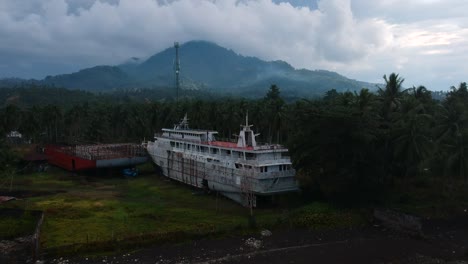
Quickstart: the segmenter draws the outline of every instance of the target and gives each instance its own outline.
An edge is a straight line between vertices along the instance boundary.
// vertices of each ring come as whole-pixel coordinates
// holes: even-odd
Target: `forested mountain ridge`
[[[114,90],[129,87],[137,81],[134,79],[117,66],[98,66],[90,68],[84,69],[74,73],[54,76],[47,76],[42,82],[47,85],[53,85],[59,87],[65,87],[69,89],[77,89],[96,92]]]
[[[246,97],[261,97],[272,83],[276,83],[286,92],[298,97],[322,96],[328,90],[335,89],[340,92],[349,91],[357,91],[363,88],[375,90],[377,85],[349,79],[337,73],[323,70],[294,69],[291,65],[283,61],[264,61],[254,57],[248,57],[240,55],[231,50],[206,41],[191,41],[180,46],[181,76],[181,85],[184,90],[201,90],[224,94],[238,95]],[[174,87],[174,64],[175,50],[171,47],[150,57],[142,62],[136,59],[118,66],[109,66],[105,65],[84,69],[74,73],[50,76],[38,82],[42,84],[94,92],[139,88]],[[0,79],[0,88],[4,82],[12,83],[18,83],[19,79]]]

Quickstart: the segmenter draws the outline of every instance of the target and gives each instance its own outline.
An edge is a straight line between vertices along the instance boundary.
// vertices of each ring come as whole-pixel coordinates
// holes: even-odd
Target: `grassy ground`
[[[445,179],[419,178],[415,178],[407,181],[396,182],[395,186],[395,190],[388,199],[387,206],[401,211],[426,217],[446,218],[464,212],[468,209],[468,184],[462,181],[448,181]]]
[[[6,240],[33,234],[35,230],[36,224],[39,219],[39,215],[28,212],[14,212],[13,214],[9,213],[4,213],[2,210],[0,213],[0,240]]]
[[[144,166],[140,176],[130,179],[122,177],[119,173],[89,176],[77,175],[52,167],[48,172],[16,175],[13,182],[14,191],[36,192],[40,195],[9,203],[4,206],[45,211],[41,242],[44,249],[55,251],[63,251],[65,247],[72,251],[82,248],[104,249],[111,248],[115,244],[132,244],[175,241],[210,235],[240,234],[252,231],[249,226],[249,210],[221,196],[211,195],[195,195],[194,189],[154,174],[150,166]],[[255,209],[254,212],[257,228],[267,228],[296,226],[308,228],[321,228],[356,225],[363,222],[359,214],[338,210],[327,205],[317,203],[293,209]]]

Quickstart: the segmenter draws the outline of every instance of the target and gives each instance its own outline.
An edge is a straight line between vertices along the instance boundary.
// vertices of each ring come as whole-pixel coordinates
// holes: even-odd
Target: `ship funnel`
[[[254,125],[249,125],[248,120],[248,112],[247,112],[245,121],[246,121],[245,125],[240,127],[242,127],[242,128],[239,134],[237,146],[240,147],[255,147],[257,146],[255,138],[257,135],[249,128],[253,126]]]

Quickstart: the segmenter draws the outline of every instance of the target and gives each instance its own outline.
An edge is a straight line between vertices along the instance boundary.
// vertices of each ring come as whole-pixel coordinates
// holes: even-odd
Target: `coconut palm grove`
[[[96,94],[26,83],[0,89],[3,100],[0,115],[2,134],[17,130],[33,144],[67,144],[135,142],[152,139],[153,133],[164,127],[171,127],[187,112],[192,127],[208,128],[219,131],[221,138],[232,138],[248,112],[249,118],[259,132],[261,141],[285,144],[290,150],[304,199],[324,199],[328,201],[351,203],[377,203],[386,201],[386,194],[407,196],[413,186],[425,186],[433,191],[435,196],[454,195],[453,189],[466,188],[468,179],[468,90],[465,82],[453,87],[439,100],[435,99],[430,90],[423,86],[404,88],[404,78],[394,72],[384,78],[384,84],[376,87],[374,91],[363,89],[358,92],[338,92],[330,89],[323,97],[305,98],[285,101],[278,86],[273,84],[262,99],[249,99],[205,94],[192,91],[182,92],[181,98],[176,100],[173,94],[146,90]],[[15,168],[20,158],[2,137],[0,166]]]

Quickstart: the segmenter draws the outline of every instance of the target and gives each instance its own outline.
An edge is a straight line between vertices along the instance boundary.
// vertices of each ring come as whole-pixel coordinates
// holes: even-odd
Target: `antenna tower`
[[[176,56],[174,66],[175,77],[176,95],[176,100],[178,103],[179,99],[179,95],[180,81],[179,75],[180,73],[180,69],[179,50],[179,42],[175,42],[174,45],[175,50],[176,54],[175,54]]]

